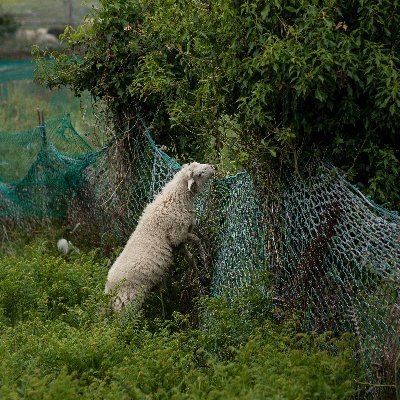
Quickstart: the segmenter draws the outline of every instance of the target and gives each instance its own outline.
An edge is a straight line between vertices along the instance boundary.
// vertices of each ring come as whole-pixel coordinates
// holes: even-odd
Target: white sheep
[[[48,28],[39,28],[35,30],[29,29],[19,29],[16,34],[18,41],[30,44],[36,44],[53,47],[57,47],[59,44],[59,40],[53,35],[48,33]]]
[[[193,162],[184,166],[163,189],[149,205],[145,208],[136,228],[129,239],[125,247],[110,269],[108,275],[105,289],[105,293],[115,295],[112,306],[115,311],[119,311],[133,301],[137,309],[142,305],[145,295],[154,287],[160,284],[167,275],[169,267],[173,259],[173,248],[189,241],[193,241],[201,248],[200,240],[192,231],[195,224],[194,213],[194,196],[201,188],[215,173],[214,166]]]

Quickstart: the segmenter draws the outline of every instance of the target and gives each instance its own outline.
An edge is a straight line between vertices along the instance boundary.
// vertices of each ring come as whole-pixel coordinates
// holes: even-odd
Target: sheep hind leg
[[[114,311],[119,312],[123,310],[129,306],[130,309],[138,312],[141,308],[144,302],[146,292],[145,288],[138,289],[136,288],[125,287],[120,290],[118,294],[115,298],[113,302],[113,307]]]

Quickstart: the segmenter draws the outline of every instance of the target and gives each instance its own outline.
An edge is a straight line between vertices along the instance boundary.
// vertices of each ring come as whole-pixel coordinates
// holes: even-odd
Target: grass
[[[303,334],[298,332],[294,320],[279,326],[272,322],[268,297],[249,292],[229,306],[224,299],[201,298],[197,306],[202,319],[200,325],[193,325],[189,316],[175,311],[163,318],[157,294],[153,294],[152,308],[136,316],[128,311],[119,315],[107,315],[102,310],[107,307],[108,299],[102,294],[107,272],[107,260],[102,257],[99,250],[88,250],[65,256],[56,253],[55,242],[59,231],[37,232],[25,246],[26,236],[19,240],[17,235],[3,247],[0,263],[0,398],[20,399],[146,399],[350,399],[359,392],[355,380],[361,380],[363,375],[352,355],[353,342],[351,336],[333,338],[328,335]],[[164,303],[172,299],[164,298]]]
[[[0,100],[1,105],[0,110],[0,131],[5,132],[19,132],[31,129],[38,125],[38,120],[37,109],[43,110],[46,119],[50,119],[58,117],[68,112],[71,116],[71,120],[78,131],[87,132],[93,131],[94,121],[89,98],[84,96],[80,99],[75,97],[69,90],[65,89],[57,91],[52,91],[34,85],[28,81],[20,81],[15,83],[11,82],[3,84],[7,89],[8,94]]]

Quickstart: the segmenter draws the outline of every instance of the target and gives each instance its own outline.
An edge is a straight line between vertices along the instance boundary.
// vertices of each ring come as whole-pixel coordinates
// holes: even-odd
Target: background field
[[[69,113],[73,126],[95,147],[103,146],[104,141],[104,130],[100,128],[94,112],[100,112],[100,105],[94,110],[89,94],[83,93],[79,98],[66,88],[62,88],[58,90],[51,90],[33,82],[35,64],[28,60],[20,60],[16,61],[0,61],[0,132],[6,132],[15,133],[29,130],[38,125],[37,109],[43,111],[46,120],[57,118]]]
[[[60,27],[71,24],[77,24],[82,20],[84,16],[88,14],[97,3],[96,1],[74,0],[69,1],[61,0],[42,0],[38,1],[26,0],[3,0],[1,3],[2,8],[5,13],[13,14],[22,27],[31,29],[41,27]]]
[[[3,0],[0,5],[0,13],[12,15],[19,27],[19,30],[34,30],[39,28],[50,29],[57,35],[63,31],[66,26],[70,25],[75,26],[81,23],[85,16],[89,14],[97,4],[97,1],[75,0],[43,0],[39,1],[25,0]],[[20,58],[29,55],[33,42],[18,38],[14,35],[9,35],[2,39],[0,46],[0,58]]]

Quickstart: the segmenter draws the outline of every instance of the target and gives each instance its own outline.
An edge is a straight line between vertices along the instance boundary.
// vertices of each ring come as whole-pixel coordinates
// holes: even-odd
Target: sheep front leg
[[[201,241],[198,237],[198,236],[193,233],[189,232],[187,238],[188,242],[189,240],[195,243],[198,248],[199,254],[203,262],[205,262],[205,252],[203,247],[201,243]]]

